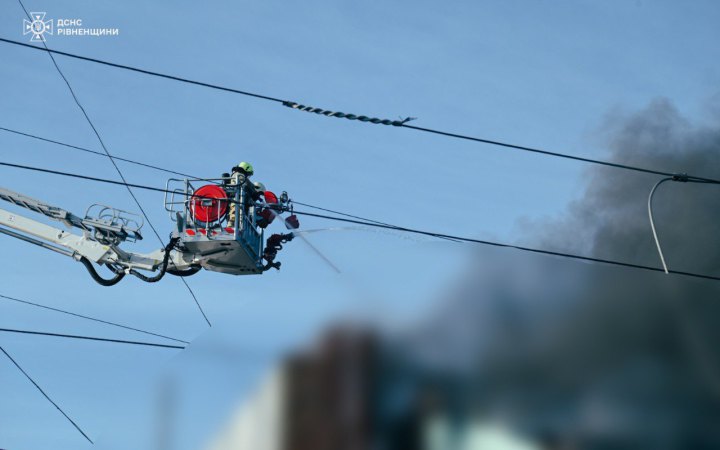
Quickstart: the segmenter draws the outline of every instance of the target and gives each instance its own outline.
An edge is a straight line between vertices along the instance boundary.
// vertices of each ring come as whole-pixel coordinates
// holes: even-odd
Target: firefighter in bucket
[[[299,221],[292,211],[291,202],[285,191],[279,199],[273,192],[267,190],[264,184],[260,182],[251,183],[250,178],[255,174],[252,164],[244,161],[232,168],[232,174],[223,174],[223,182],[221,186],[215,185],[204,186],[197,190],[191,201],[191,206],[196,223],[208,227],[211,222],[213,227],[225,233],[234,233],[236,224],[254,223],[260,233],[279,217],[289,231],[299,228]],[[273,234],[267,240],[261,257],[265,261],[262,265],[264,271],[274,268],[279,269],[280,265],[275,259],[283,244],[293,239],[293,231],[283,234]],[[281,215],[288,210],[292,214],[285,218]],[[241,194],[239,201],[235,201],[239,189]]]

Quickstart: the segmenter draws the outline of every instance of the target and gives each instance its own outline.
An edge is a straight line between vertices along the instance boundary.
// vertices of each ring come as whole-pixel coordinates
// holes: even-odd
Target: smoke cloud
[[[509,252],[505,250],[481,249],[465,280],[451,293],[433,317],[405,337],[400,346],[414,348],[404,356],[423,371],[442,373],[465,384],[460,396],[445,392],[455,407],[500,417],[551,448],[701,448],[720,445],[720,435],[714,425],[720,416],[720,329],[720,282]],[[523,244],[597,257],[661,267],[647,216],[647,199],[650,189],[661,177],[595,165],[587,170],[587,188],[560,218],[522,222]],[[601,130],[613,162],[720,179],[720,125],[692,125],[668,100],[660,99],[637,113],[610,116]],[[669,268],[720,276],[720,186],[672,182],[663,184],[655,196],[655,219]]]

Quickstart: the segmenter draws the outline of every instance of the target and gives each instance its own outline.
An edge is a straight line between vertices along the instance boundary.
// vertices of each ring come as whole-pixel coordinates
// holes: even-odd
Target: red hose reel
[[[205,185],[196,190],[190,199],[189,207],[190,213],[195,222],[202,226],[221,221],[227,213],[229,204],[227,195],[224,189],[217,185]]]

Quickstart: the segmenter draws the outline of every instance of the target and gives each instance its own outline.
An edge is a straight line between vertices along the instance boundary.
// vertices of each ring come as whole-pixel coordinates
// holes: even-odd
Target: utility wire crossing
[[[650,221],[657,247],[664,270],[668,273],[666,264],[664,259],[655,228],[652,212],[651,204],[652,196],[658,185],[666,181],[672,181],[702,183],[711,183],[711,182],[692,179],[683,174],[678,174],[671,177],[665,177],[653,189],[649,198],[648,206]],[[102,153],[88,149],[28,133],[3,127],[0,127],[0,130],[51,143],[67,148],[74,149],[105,157],[107,156]],[[206,180],[203,178],[174,171],[125,158],[113,156],[113,158],[118,160],[168,173],[184,176],[196,180],[201,181],[214,182],[211,180]],[[295,204],[351,218],[376,223],[382,225],[394,226],[390,224],[326,208],[301,202],[294,200]],[[460,242],[455,239],[443,238],[444,239],[456,242]]]
[[[522,251],[568,258],[573,259],[651,271],[656,272],[663,272],[662,268],[598,258],[540,249],[471,238],[392,225],[384,225],[379,223],[331,216],[299,211],[294,213],[312,217],[357,224],[372,227],[383,228],[446,239],[452,239],[463,242],[515,249]],[[115,185],[126,185],[118,181],[35,167],[4,162],[0,162],[0,166],[3,166],[26,170],[39,172]],[[668,273],[697,278],[720,281],[720,276],[716,276],[689,272],[672,270]],[[165,189],[136,184],[127,184],[131,187],[162,193],[172,193]]]
[[[278,103],[288,108],[330,117],[344,118],[368,123],[388,125],[447,137],[480,143],[549,156],[643,173],[673,177],[678,172],[673,172],[658,170],[584,157],[532,147],[519,145],[497,140],[488,139],[430,128],[411,125],[407,123],[415,118],[410,117],[400,120],[391,120],[331,111],[325,109],[303,105],[297,102],[237,89],[166,74],[71,53],[36,46],[26,43],[0,37],[0,41],[10,44],[76,59],[143,74],[241,95]],[[720,184],[720,180],[692,175],[687,176],[692,179]]]
[[[46,51],[52,62],[56,70],[65,83],[75,103],[80,110],[96,137],[105,154],[109,159],[122,181],[127,182],[121,170],[110,153],[98,131],[76,94],[69,81],[60,68],[53,55],[54,52],[49,49],[44,40],[42,41],[43,48],[31,46],[29,47]],[[128,192],[137,206],[153,232],[162,245],[165,246],[163,240],[142,206],[130,187],[126,186]],[[208,326],[212,326],[200,303],[195,294],[185,279],[181,277],[181,280],[196,304]],[[21,0],[18,1],[29,20],[33,20]]]
[[[10,44],[47,52],[58,72],[66,84],[73,98],[97,137],[105,153],[112,163],[123,181],[119,182],[97,178],[5,163],[0,163],[5,166],[56,174],[89,180],[125,186],[162,244],[162,239],[133,193],[131,187],[164,192],[166,190],[128,183],[115,161],[124,161],[167,172],[184,176],[188,175],[139,162],[115,157],[110,154],[98,132],[54,58],[54,54],[143,74],[279,103],[288,108],[330,117],[342,118],[375,124],[389,125],[446,137],[491,145],[538,154],[638,172],[669,177],[678,177],[677,173],[651,169],[578,156],[462,134],[407,124],[415,118],[408,117],[400,120],[392,120],[340,112],[305,105],[279,98],[184,78],[51,49],[43,41],[43,48],[0,37],[0,41]],[[330,210],[325,211],[346,216],[346,218],[334,217],[312,213],[295,211],[296,213],[318,218],[352,223],[372,227],[384,228],[446,239],[515,249],[531,252],[652,271],[663,271],[663,269],[653,267],[519,246],[413,229],[367,220],[351,215]],[[66,335],[20,330],[0,329],[0,331],[102,341],[175,348],[185,348],[177,346],[116,340],[83,336]],[[13,363],[35,386],[73,425],[88,441],[92,442],[79,426],[58,406],[1,346],[0,349]],[[6,131],[101,155],[102,153],[4,128],[0,128]],[[682,174],[686,181],[720,184],[720,180],[698,176]],[[664,267],[665,272],[681,275],[720,281],[720,277],[677,271],[669,271]],[[209,326],[209,321],[190,286],[183,280]],[[18,0],[24,11],[30,17],[21,0]],[[318,209],[322,208],[306,204],[306,206]],[[70,314],[77,314],[61,311]]]

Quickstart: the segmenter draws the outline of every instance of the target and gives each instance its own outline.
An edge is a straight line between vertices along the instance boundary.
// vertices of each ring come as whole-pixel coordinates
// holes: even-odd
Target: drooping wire
[[[36,388],[46,399],[48,401],[71,423],[78,432],[80,432],[85,439],[92,444],[94,444],[92,440],[88,436],[78,425],[73,419],[69,417],[59,405],[52,400],[49,396],[35,381],[4,348],[0,345],[0,350],[15,366]]]
[[[669,273],[667,264],[663,254],[661,246],[656,229],[654,222],[652,206],[652,202],[654,194],[658,187],[665,182],[673,180],[673,177],[667,177],[658,181],[653,187],[650,192],[648,199],[648,214],[652,232],[656,245],[661,262],[665,273],[667,274]]]
[[[330,117],[341,117],[353,120],[358,120],[362,117],[365,123],[376,123],[453,138],[470,141],[528,152],[621,169],[663,176],[673,176],[675,172],[662,171],[601,160],[576,156],[529,146],[523,146],[501,141],[482,138],[430,128],[410,125],[406,122],[414,118],[391,121],[359,115],[335,112],[321,108],[308,107],[295,102],[209,83],[202,82],[134,67],[47,48],[42,48],[29,44],[0,37],[0,42],[11,44],[31,49],[43,51],[76,59],[171,80],[200,86],[226,92],[248,96],[278,103],[295,110],[309,112]],[[720,184],[720,180],[705,177],[689,176],[693,179]]]
[[[0,298],[40,308],[53,311],[87,320],[96,322],[145,334],[163,338],[186,344],[190,342],[161,334],[148,331],[121,324],[76,313],[57,308],[44,305],[0,294]]]
[[[670,181],[686,183],[715,184],[711,182],[691,178],[684,174],[677,174],[671,177],[667,177],[660,180],[654,185],[649,194],[647,205],[649,221],[650,223],[653,236],[663,268],[666,274],[670,273],[663,253],[658,235],[654,221],[653,206],[653,202],[654,194],[661,184]]]
[[[612,265],[658,272],[663,272],[662,268],[655,267],[613,260],[604,259],[553,251],[520,246],[441,233],[393,225],[383,225],[376,223],[353,219],[299,211],[293,211],[297,214],[324,219],[357,224],[372,227],[383,228],[440,238],[448,238],[463,242],[515,249],[527,252],[556,256],[585,261],[602,263]],[[4,166],[33,171],[110,184],[121,185],[124,184],[117,181],[41,168],[10,163],[0,162],[0,166]],[[690,272],[670,270],[669,273],[697,278],[720,281],[720,276],[707,275]],[[132,187],[162,193],[173,193],[165,189],[135,184],[128,184]]]
[[[65,83],[73,99],[93,131],[106,155],[116,170],[123,183],[128,184],[121,170],[113,158],[106,146],[97,129],[79,100],[71,85],[57,63],[53,54],[47,46],[43,38],[41,41],[45,50],[57,71]],[[126,186],[127,190],[155,235],[163,247],[166,245],[144,209],[130,187]],[[182,282],[192,297],[206,322],[211,327],[212,325],[199,302],[195,294],[185,279],[181,278]],[[21,0],[17,0],[30,21],[32,19]]]
[[[75,335],[56,333],[38,331],[14,329],[0,328],[0,332],[14,333],[19,334],[34,335],[72,339],[85,340],[132,345],[174,349],[185,349],[187,346],[179,345],[166,344],[138,341],[126,340],[80,335]]]

